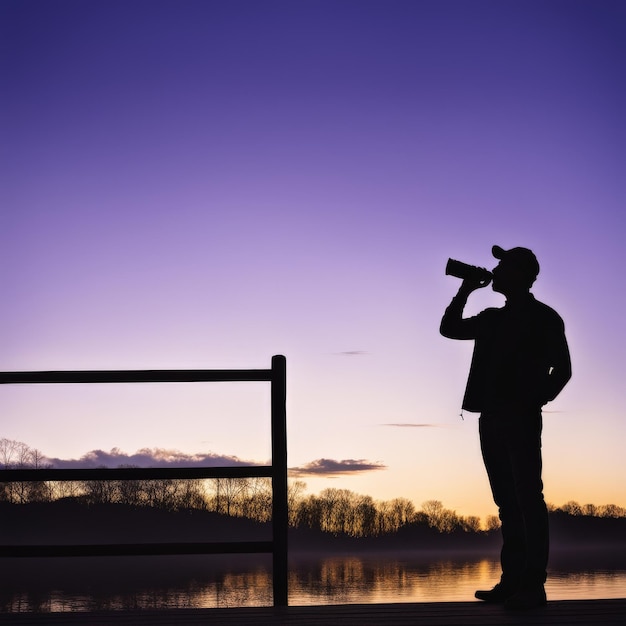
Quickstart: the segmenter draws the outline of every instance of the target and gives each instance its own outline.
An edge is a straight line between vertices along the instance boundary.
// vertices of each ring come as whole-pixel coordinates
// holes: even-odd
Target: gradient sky
[[[3,305],[0,309],[0,370],[267,367],[273,353],[287,356],[289,465],[301,468],[309,492],[341,486],[377,498],[437,499],[461,514],[495,514],[479,452],[476,415],[459,413],[472,345],[441,338],[438,323],[459,282],[443,273],[448,256],[492,268],[491,245],[531,247],[543,268],[533,292],[564,317],[573,361],[573,380],[544,415],[544,473],[547,501],[626,505],[624,389],[624,222],[626,4],[602,0],[327,1],[167,0],[1,0],[1,252]],[[98,448],[119,459],[145,448],[144,456],[168,456],[157,449],[266,461],[269,457],[269,390],[265,384],[16,387],[0,388],[0,436],[23,441],[53,458],[76,459]],[[488,289],[471,296],[468,314],[503,301]]]

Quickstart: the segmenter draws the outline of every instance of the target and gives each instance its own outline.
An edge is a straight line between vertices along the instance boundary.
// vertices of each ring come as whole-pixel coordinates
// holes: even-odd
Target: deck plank
[[[553,625],[594,626],[601,624],[626,625],[626,603],[626,599],[553,601],[546,608],[525,612],[510,612],[499,606],[475,602],[369,604],[301,606],[292,606],[284,608],[262,607],[207,609],[189,609],[124,611],[57,613],[0,613],[0,625],[29,626],[115,625],[130,626],[188,626],[206,624],[225,626],[449,626],[485,626],[528,625],[549,626]]]

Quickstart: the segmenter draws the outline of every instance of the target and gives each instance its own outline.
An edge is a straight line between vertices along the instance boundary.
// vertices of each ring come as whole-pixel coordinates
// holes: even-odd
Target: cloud
[[[353,350],[349,351],[343,351],[335,353],[336,355],[341,356],[350,356],[348,357],[357,356],[361,356],[369,354],[368,352],[360,350]]]
[[[341,474],[349,474],[386,469],[388,467],[382,463],[366,461],[362,459],[358,460],[350,459],[340,461],[329,459],[318,459],[300,467],[290,468],[290,474],[294,476],[335,476]]]
[[[190,454],[175,450],[159,448],[143,448],[132,454],[128,454],[114,447],[110,452],[99,450],[94,450],[84,455],[79,459],[72,459],[68,460],[56,458],[47,458],[55,469],[72,469],[76,468],[85,469],[101,467],[116,467],[127,465],[142,467],[215,467],[256,465],[258,463],[242,460],[235,456],[219,455],[212,453],[206,453]]]

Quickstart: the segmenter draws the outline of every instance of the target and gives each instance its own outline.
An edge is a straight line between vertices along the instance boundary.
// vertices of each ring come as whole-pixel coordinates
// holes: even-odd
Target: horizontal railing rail
[[[42,468],[38,469],[0,469],[0,482],[75,481],[105,480],[144,480],[177,479],[235,478],[258,477],[270,477],[274,474],[272,466],[230,466],[226,467],[188,467],[166,468],[103,468],[85,469],[81,468],[53,469]]]
[[[272,479],[272,541],[117,544],[77,545],[0,545],[0,557],[97,556],[244,553],[272,553],[274,605],[285,607],[288,603],[288,543],[286,401],[286,361],[283,355],[274,355],[271,369],[183,370],[20,371],[14,372],[0,372],[0,384],[132,383],[239,382],[267,381],[271,383],[271,419],[272,465],[250,465],[219,467],[131,468],[15,468],[0,469],[0,483],[51,481],[104,481],[268,477]]]
[[[190,370],[114,370],[38,371],[24,371],[0,372],[0,384],[12,384],[49,383],[53,384],[66,383],[152,383],[175,382],[241,382],[272,381],[272,369],[213,370],[197,369]]]

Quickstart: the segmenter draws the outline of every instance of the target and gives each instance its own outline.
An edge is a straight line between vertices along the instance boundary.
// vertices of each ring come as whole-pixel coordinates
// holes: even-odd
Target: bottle
[[[492,279],[492,273],[486,269],[464,263],[450,258],[447,263],[446,266],[445,274],[457,277],[457,278],[464,279],[468,278],[489,283]]]

